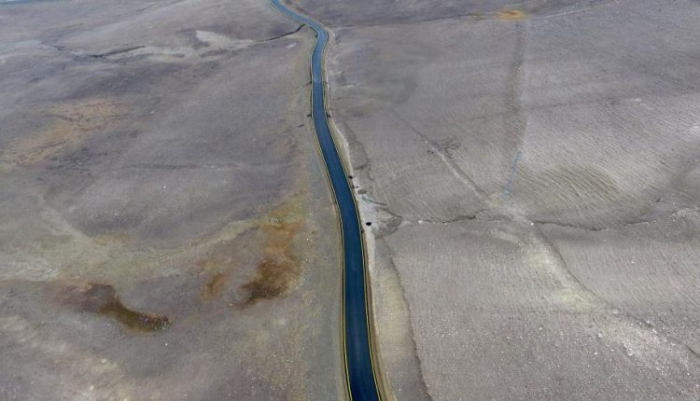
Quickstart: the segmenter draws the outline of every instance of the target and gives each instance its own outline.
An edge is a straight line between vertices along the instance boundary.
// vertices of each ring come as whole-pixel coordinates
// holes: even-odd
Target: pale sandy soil
[[[329,2],[301,0],[292,2],[331,26],[335,37],[328,54],[332,115],[349,155],[363,218],[373,222],[369,232],[375,309],[383,371],[397,399],[472,400],[552,399],[619,400],[699,399],[700,395],[700,311],[700,158],[700,4],[696,1],[583,1],[535,2],[507,7],[499,2],[489,9],[479,2]],[[456,18],[445,6],[459,6],[466,11]]]
[[[286,19],[262,1],[55,1],[0,4],[0,355],[0,400],[271,400],[345,399],[340,342],[340,253],[335,212],[308,118],[307,70],[313,34]]]

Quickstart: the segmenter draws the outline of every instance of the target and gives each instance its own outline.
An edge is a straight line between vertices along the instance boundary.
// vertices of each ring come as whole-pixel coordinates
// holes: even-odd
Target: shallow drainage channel
[[[380,400],[372,360],[370,341],[368,309],[365,276],[365,268],[360,225],[355,202],[340,158],[328,125],[323,78],[323,52],[329,37],[327,31],[318,23],[288,8],[277,0],[270,0],[275,7],[288,16],[309,26],[316,32],[317,41],[313,50],[311,63],[312,83],[312,115],[317,135],[339,209],[340,213],[344,251],[344,337],[346,374],[351,400],[366,401]]]

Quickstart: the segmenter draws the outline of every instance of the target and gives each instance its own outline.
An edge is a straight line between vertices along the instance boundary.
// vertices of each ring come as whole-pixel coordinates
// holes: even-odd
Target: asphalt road
[[[287,15],[304,23],[314,29],[317,35],[317,41],[312,54],[312,115],[319,142],[331,181],[336,200],[340,213],[343,238],[345,268],[344,287],[345,347],[347,377],[351,400],[379,400],[371,356],[365,276],[365,269],[360,224],[356,206],[348,180],[328,125],[323,79],[323,52],[328,39],[328,32],[318,23],[289,9],[277,0],[271,0],[272,4]]]

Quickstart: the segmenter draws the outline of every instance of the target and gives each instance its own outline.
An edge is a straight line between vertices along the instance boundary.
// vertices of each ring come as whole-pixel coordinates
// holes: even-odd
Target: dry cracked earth
[[[331,119],[348,160],[363,219],[373,223],[366,232],[380,368],[392,400],[700,400],[700,19],[698,0],[446,0],[380,1],[287,0],[289,5],[326,24],[333,36],[326,54]],[[314,35],[259,0],[86,1],[82,0],[0,1],[0,400],[325,400],[346,398],[340,334],[341,252],[333,203],[309,116],[308,62]]]
[[[700,398],[700,71],[700,3],[696,1],[435,1],[419,0],[409,2],[296,0],[291,3],[325,23],[335,35],[328,56],[332,116],[350,156],[357,196],[362,200],[362,214],[375,222],[370,229],[372,284],[382,369],[396,400],[696,400]]]

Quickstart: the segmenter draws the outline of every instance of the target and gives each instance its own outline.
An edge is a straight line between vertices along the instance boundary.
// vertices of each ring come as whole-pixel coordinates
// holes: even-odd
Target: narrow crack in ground
[[[657,221],[651,221],[643,220],[624,222],[607,226],[600,227],[590,226],[582,224],[563,223],[554,221],[540,220],[529,220],[533,223],[539,225],[551,225],[553,226],[570,228],[588,231],[593,232],[599,232],[603,231],[623,228],[636,225],[647,224],[651,224]]]
[[[437,219],[420,219],[415,222],[412,221],[412,223],[416,224],[439,224],[444,225],[467,221],[472,221],[476,220],[483,221],[478,218],[479,214],[486,210],[481,210],[472,214],[468,214],[458,215],[452,218],[443,220]]]
[[[74,50],[62,45],[50,44],[42,44],[61,53],[67,53],[74,57],[85,59],[103,60],[107,60],[111,57],[121,55],[127,55],[132,52],[148,48],[150,46],[140,45],[117,48],[97,53],[86,53],[79,50]],[[267,43],[284,38],[299,32],[305,25],[299,25],[293,30],[265,39],[253,41],[252,45]],[[144,53],[143,55],[157,54],[157,50],[152,53]],[[219,50],[227,50],[225,47]]]
[[[103,53],[89,54],[77,54],[74,52],[71,53],[85,57],[88,57],[100,59],[105,58],[116,55],[127,53],[144,48],[146,46],[133,46],[131,47],[111,50]]]
[[[487,195],[462,168],[455,163],[446,151],[439,146],[432,140],[411,124],[394,109],[390,109],[391,113],[406,126],[423,142],[430,147],[431,151],[438,156],[454,176],[467,187],[483,198],[487,198]]]
[[[257,43],[263,43],[272,41],[292,35],[300,31],[306,25],[299,25],[295,30],[285,33],[266,39],[258,41]]]
[[[682,353],[696,361],[700,361],[700,355],[696,351],[679,339],[668,333],[663,333],[647,321],[625,311],[621,311],[608,301],[591,290],[571,271],[559,249],[541,229],[538,225],[531,225],[534,238],[533,245],[542,249],[554,257],[549,265],[564,289],[572,292],[586,304],[586,312],[592,312],[615,319],[620,324],[618,328],[631,333],[635,327],[641,329],[645,335],[660,338],[670,343],[678,346]],[[625,334],[626,337],[634,338],[629,334]]]

